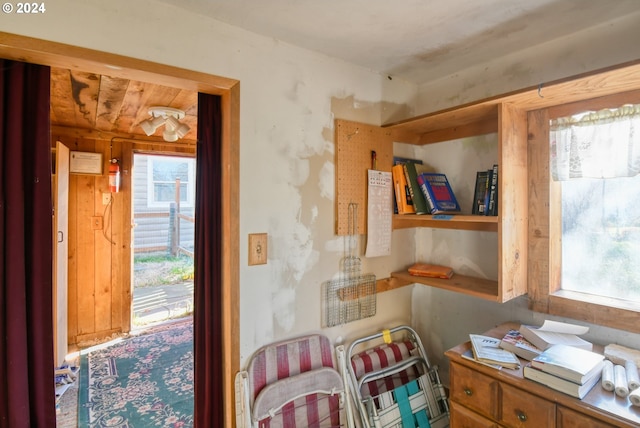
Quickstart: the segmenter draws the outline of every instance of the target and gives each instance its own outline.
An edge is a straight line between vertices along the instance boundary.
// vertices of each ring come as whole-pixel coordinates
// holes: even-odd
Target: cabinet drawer
[[[489,419],[482,416],[468,409],[457,403],[452,401],[450,404],[450,428],[500,428],[497,424]]]
[[[611,425],[575,411],[571,409],[560,406],[557,407],[557,428],[614,428],[614,425]]]
[[[485,416],[496,419],[498,407],[498,391],[499,385],[498,381],[480,373],[458,364],[453,363],[451,366],[450,383],[451,381],[451,400],[456,402]]]
[[[503,425],[510,427],[528,427],[535,428],[544,427],[551,428],[555,427],[555,403],[548,401],[519,389],[503,383],[501,386],[502,393],[501,408],[501,416],[500,420]]]

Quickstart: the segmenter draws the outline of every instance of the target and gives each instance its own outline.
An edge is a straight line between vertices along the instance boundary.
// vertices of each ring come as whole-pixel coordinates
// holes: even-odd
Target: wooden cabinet
[[[527,293],[527,272],[528,254],[527,113],[534,110],[568,104],[618,93],[640,87],[640,64],[635,64],[581,75],[488,99],[378,127],[366,124],[337,120],[335,128],[336,158],[336,231],[338,235],[346,235],[347,207],[353,201],[366,208],[366,170],[371,168],[371,151],[377,152],[377,170],[391,171],[394,142],[422,145],[456,140],[462,138],[497,133],[499,174],[498,191],[498,215],[494,217],[464,215],[445,216],[415,215],[394,215],[393,229],[423,227],[475,231],[488,231],[497,233],[497,278],[493,280],[457,275],[450,280],[442,280],[412,277],[405,271],[391,273],[390,277],[378,281],[377,290],[383,291],[414,283],[420,283],[497,302],[504,302]],[[366,230],[366,215],[360,215],[358,227],[362,234]]]
[[[490,280],[456,274],[451,280],[440,281],[424,278],[418,280],[406,272],[396,272],[391,275],[397,278],[456,291],[497,302],[504,302],[526,293],[527,227],[528,210],[527,203],[527,119],[526,112],[507,102],[498,102],[489,106],[471,106],[389,126],[397,135],[405,135],[419,131],[417,143],[426,144],[442,141],[451,141],[458,138],[497,132],[497,162],[499,166],[498,193],[498,216],[461,215],[439,216],[395,215],[393,228],[418,227],[431,227],[477,231],[497,232],[497,280]],[[469,175],[475,180],[475,172]]]
[[[592,418],[573,410],[559,405],[557,409],[556,428],[614,428],[614,425]]]
[[[450,427],[467,428],[497,428],[500,426],[495,422],[482,416],[457,403],[452,401],[450,404]]]
[[[450,394],[451,428],[517,427],[580,428],[636,427],[640,425],[640,410],[633,407],[627,399],[622,399],[596,385],[582,401],[524,378],[521,370],[497,370],[464,358],[460,355],[469,349],[469,343],[465,343],[445,352],[450,361]],[[506,324],[484,334],[495,337],[501,337],[509,328],[513,328],[515,324]]]
[[[427,115],[400,123],[379,127],[336,120],[337,164],[337,199],[338,225],[344,224],[344,214],[347,203],[360,196],[363,204],[366,200],[361,189],[366,189],[366,183],[353,183],[355,170],[371,168],[368,156],[370,150],[378,153],[377,169],[390,171],[392,164],[391,149],[394,141],[420,145],[441,142],[453,141],[459,138],[497,133],[497,157],[495,161],[499,166],[498,195],[498,216],[481,216],[464,213],[453,215],[393,215],[393,229],[423,227],[497,233],[497,260],[497,279],[488,279],[457,274],[450,280],[413,277],[405,271],[391,273],[391,277],[399,284],[420,283],[466,294],[497,302],[504,302],[526,293],[527,227],[527,113],[509,103],[495,102],[490,104],[480,104],[445,112]],[[475,181],[475,170],[468,176]],[[366,223],[362,223],[359,230],[365,230]],[[339,225],[336,233],[342,232]],[[355,176],[366,176],[364,172]],[[363,163],[358,167],[358,159]]]

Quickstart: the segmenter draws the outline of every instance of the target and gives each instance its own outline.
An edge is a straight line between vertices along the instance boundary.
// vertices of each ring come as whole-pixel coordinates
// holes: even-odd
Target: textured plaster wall
[[[640,38],[640,11],[610,22],[576,32],[562,39],[558,39],[500,58],[489,58],[466,70],[460,70],[444,78],[422,84],[419,89],[417,110],[419,114],[435,111],[526,88],[536,87],[549,82],[631,61],[640,60],[640,46],[637,42]]]
[[[334,164],[333,119],[340,118],[378,124],[387,119],[411,115],[417,87],[398,80],[392,81],[355,66],[263,37],[153,1],[85,1],[60,0],[47,5],[46,14],[29,16],[0,15],[0,27],[4,31],[129,56],[241,80],[240,123],[240,336],[242,364],[260,345],[276,340],[322,329],[322,283],[337,276],[346,243],[334,235]],[[397,323],[411,323],[411,287],[378,295],[376,317],[324,330],[332,338],[345,340]],[[394,234],[394,256],[368,260],[362,257],[362,272],[384,277],[392,270],[411,261],[414,253],[413,236],[408,230]],[[247,234],[268,232],[268,264],[257,266],[247,266]]]

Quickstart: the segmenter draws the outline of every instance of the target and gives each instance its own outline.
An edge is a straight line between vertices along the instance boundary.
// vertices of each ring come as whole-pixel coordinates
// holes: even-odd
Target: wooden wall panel
[[[76,213],[75,222],[69,226],[70,236],[75,232],[76,251],[73,252],[73,256],[76,260],[76,270],[69,273],[69,283],[76,282],[76,303],[78,307],[78,336],[95,332],[95,257],[93,232],[90,219],[93,215],[93,203],[94,176],[72,175],[70,177],[70,198],[76,199]],[[72,145],[73,150],[89,151],[93,149],[85,144],[79,147]],[[70,296],[71,300],[75,296]]]
[[[69,196],[69,269],[68,336],[70,345],[82,345],[108,338],[115,334],[129,332],[131,327],[132,287],[131,269],[132,209],[132,164],[134,151],[165,154],[178,153],[195,156],[195,146],[178,147],[174,145],[139,143],[122,139],[100,140],[59,135],[58,139],[72,150],[103,153],[103,175],[70,175]],[[109,193],[108,182],[108,172],[109,160],[113,157],[120,159],[121,173],[121,191],[112,195],[112,205],[103,205],[102,193]],[[102,229],[95,229],[94,217],[102,217]]]

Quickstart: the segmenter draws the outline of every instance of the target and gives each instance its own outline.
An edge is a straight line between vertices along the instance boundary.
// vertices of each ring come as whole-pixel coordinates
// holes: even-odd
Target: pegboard
[[[367,234],[367,171],[372,168],[372,150],[376,153],[376,170],[391,172],[393,160],[393,142],[391,130],[356,122],[335,119],[336,172],[336,235],[349,235],[348,205],[353,202],[358,205],[358,220],[357,229],[359,234]]]

